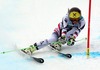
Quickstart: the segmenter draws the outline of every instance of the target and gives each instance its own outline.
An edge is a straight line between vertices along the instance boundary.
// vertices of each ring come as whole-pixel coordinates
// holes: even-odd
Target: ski
[[[31,56],[30,55],[31,58],[40,63],[44,63],[44,59],[43,58],[39,58]]]
[[[59,52],[58,53],[63,57],[72,58],[72,55],[68,53],[67,54]]]
[[[68,53],[66,54],[61,52],[55,48],[52,44],[54,43],[58,44],[56,43],[60,44],[65,44],[67,42],[65,41],[61,42],[63,41],[59,39],[57,40],[59,41],[55,42],[49,44],[50,48],[60,54],[61,56],[69,58],[72,58],[72,55]],[[87,40],[87,38],[84,38],[80,39],[74,42],[84,41],[82,40]],[[63,42],[64,42],[65,43],[63,43]]]
[[[22,51],[20,50],[22,49],[18,49],[16,45],[17,52],[21,55],[26,56],[28,59],[28,57],[33,59],[35,61],[39,63],[44,63],[44,59],[42,58],[35,57],[31,55],[29,55],[27,54]]]
[[[29,57],[36,61],[40,63],[44,63],[44,59],[43,58],[39,58],[28,55]],[[16,48],[13,50],[4,51],[0,52],[0,54],[5,54],[13,52],[20,50],[22,49],[18,49],[17,46],[15,45],[13,46],[16,46]],[[61,52],[53,48],[56,52],[65,57],[70,58],[73,56],[70,54],[61,53]],[[74,41],[76,42],[85,41],[88,39],[85,37],[83,38],[82,38],[78,40]],[[47,45],[50,46],[50,45],[51,44]],[[26,48],[21,48],[24,49]],[[54,43],[56,43],[55,41]],[[51,46],[51,48],[52,48],[52,47]],[[21,51],[21,53],[22,53],[22,52]],[[25,54],[25,53],[24,52],[24,54]]]
[[[55,47],[50,44],[51,49],[53,50],[63,57],[70,58],[72,58],[72,55],[68,53],[66,54],[67,53],[63,53],[54,48]]]

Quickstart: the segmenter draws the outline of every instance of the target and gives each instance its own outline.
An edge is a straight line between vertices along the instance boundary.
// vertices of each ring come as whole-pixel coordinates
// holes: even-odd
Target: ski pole
[[[11,50],[0,52],[0,54],[4,54],[17,51],[16,48],[15,50]],[[85,38],[82,38],[74,42],[84,41],[82,40],[87,40],[86,36]],[[22,49],[17,49],[19,50],[26,49],[24,48],[20,48]]]
[[[0,54],[4,54],[17,51],[16,49],[14,50],[12,50],[0,52]],[[24,48],[20,49],[17,50],[19,50],[26,49]]]
[[[75,41],[75,42],[84,41],[82,40],[87,40],[86,36],[85,38],[81,38],[81,39]]]

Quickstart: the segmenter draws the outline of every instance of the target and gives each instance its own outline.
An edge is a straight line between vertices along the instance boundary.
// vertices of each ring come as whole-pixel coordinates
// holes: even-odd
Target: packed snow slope
[[[83,17],[84,17],[86,21],[86,25],[84,29],[80,34],[77,39],[78,40],[82,39],[87,37],[88,19],[88,7],[89,1],[87,0],[0,0],[0,66],[0,70],[91,70],[99,70],[100,66],[100,47],[99,43],[100,39],[100,23],[99,25],[100,20],[100,16],[99,11],[100,13],[99,6],[100,8],[99,0],[92,0],[91,15],[91,22],[90,26],[91,30],[90,41],[90,58],[87,59],[86,55],[87,41],[88,40],[84,40],[77,42],[76,42],[74,46],[68,46],[64,45],[61,52],[66,53],[71,53],[73,57],[70,59],[65,58],[59,55],[55,52],[50,49],[50,47],[46,46],[46,47],[34,53],[34,56],[39,57],[41,57],[46,61],[42,64],[38,63],[34,61],[30,58],[28,57],[24,57],[17,52],[19,51],[9,52],[10,51],[15,50],[15,45],[18,45],[19,48],[22,48],[27,47],[32,44],[40,41],[50,37],[52,32],[55,27],[57,27],[57,24],[62,21],[62,17],[68,12],[68,7],[69,9],[72,7],[78,7],[81,9]],[[6,52],[7,50],[8,52],[4,54],[2,53],[1,52]]]

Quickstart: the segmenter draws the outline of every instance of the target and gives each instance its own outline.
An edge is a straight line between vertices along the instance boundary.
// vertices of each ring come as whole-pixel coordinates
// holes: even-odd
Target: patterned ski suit
[[[64,33],[67,40],[69,40],[71,36],[74,36],[76,38],[84,27],[85,25],[85,21],[83,17],[81,16],[80,20],[75,24],[72,23],[69,18],[67,14],[62,18],[62,22],[59,23],[57,28],[54,29],[54,31],[49,39],[47,39],[38,43],[36,43],[38,47],[38,49],[39,49],[49,44],[50,43],[57,41],[59,37],[61,37],[63,33]]]

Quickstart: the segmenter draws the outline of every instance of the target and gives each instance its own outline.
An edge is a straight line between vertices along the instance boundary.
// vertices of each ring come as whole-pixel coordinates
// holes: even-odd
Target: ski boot
[[[49,45],[51,46],[51,47],[56,50],[61,51],[61,46],[62,46],[60,42],[55,42]]]
[[[57,39],[59,40],[58,41],[51,44],[50,46],[55,49],[59,51],[61,51],[62,44],[63,46],[66,42],[66,38],[65,37],[61,37]]]
[[[31,45],[27,48],[21,49],[21,51],[25,53],[25,54],[32,55],[34,51],[38,50],[38,47],[36,43],[33,45]]]

